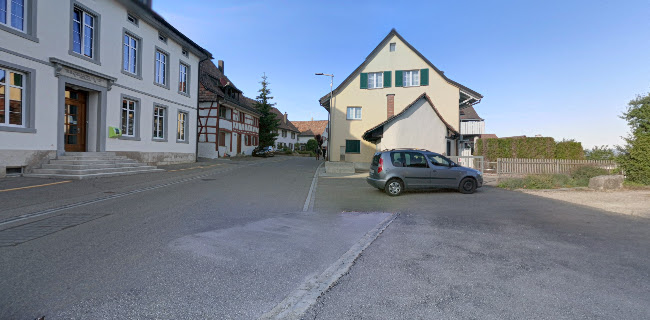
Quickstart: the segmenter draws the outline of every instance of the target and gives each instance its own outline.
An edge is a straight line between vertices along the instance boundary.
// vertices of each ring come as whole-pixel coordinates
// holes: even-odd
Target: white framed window
[[[26,78],[25,74],[13,71],[8,69],[0,68],[0,126],[10,126],[25,127],[25,102],[26,97],[25,82]]]
[[[396,43],[390,43],[389,48],[390,52],[394,52],[396,49]]]
[[[137,117],[136,110],[137,102],[130,99],[125,98],[122,100],[121,119],[122,135],[128,137],[136,137],[136,133]]]
[[[373,73],[368,73],[368,89],[381,88],[383,88],[383,72],[377,72]]]
[[[154,106],[153,125],[153,139],[166,139],[166,108],[161,106]]]
[[[420,71],[418,70],[411,70],[409,71],[403,71],[403,85],[404,87],[415,86],[419,86],[420,84]]]
[[[179,63],[179,92],[182,93],[187,94],[189,93],[188,82],[188,75],[189,67],[183,63]]]
[[[183,48],[182,51],[182,55],[189,58],[189,54],[187,50],[188,49]]]
[[[179,110],[177,117],[177,142],[188,142],[187,138],[188,124],[188,113],[180,111]]]
[[[138,59],[139,41],[140,40],[129,34],[124,34],[123,63],[123,70],[132,74],[138,74]]]
[[[75,6],[73,13],[73,28],[72,33],[73,39],[73,46],[72,51],[78,54],[91,58],[95,58],[95,27],[96,29],[95,20],[96,20],[95,16]]]
[[[139,25],[139,21],[138,18],[133,15],[129,13],[127,13],[127,21],[128,21],[137,26]]]
[[[362,118],[361,109],[363,108],[359,107],[348,107],[347,110],[347,120],[361,120]]]
[[[0,23],[1,23],[19,31],[25,31],[26,21],[26,0],[0,0]]]
[[[168,55],[160,50],[156,50],[155,57],[155,83],[165,86],[167,85],[167,76]]]

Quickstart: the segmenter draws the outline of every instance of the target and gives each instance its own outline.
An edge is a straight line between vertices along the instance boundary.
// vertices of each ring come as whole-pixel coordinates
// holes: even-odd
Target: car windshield
[[[435,165],[440,166],[450,166],[451,162],[452,164],[453,162],[446,158],[440,155],[435,154],[432,154],[428,155],[429,160]]]

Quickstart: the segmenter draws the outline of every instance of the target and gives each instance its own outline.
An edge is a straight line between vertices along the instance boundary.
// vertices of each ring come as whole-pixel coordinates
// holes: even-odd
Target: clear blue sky
[[[452,79],[486,96],[475,108],[486,121],[486,131],[502,136],[542,134],[560,140],[564,138],[582,142],[584,147],[621,144],[629,129],[619,117],[629,100],[650,90],[650,2],[646,1],[333,1],[243,1],[187,0],[181,6],[177,0],[153,0],[154,9],[185,34],[213,53],[214,57],[225,61],[226,75],[249,97],[256,97],[261,75],[265,72],[269,79],[274,100],[280,110],[288,112],[290,120],[327,119],[327,113],[316,100],[329,91],[329,77],[314,76],[315,72],[334,73],[336,86],[351,73],[393,28]]]

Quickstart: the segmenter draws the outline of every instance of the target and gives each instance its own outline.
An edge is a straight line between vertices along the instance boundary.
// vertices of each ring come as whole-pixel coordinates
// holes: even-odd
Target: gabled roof
[[[408,42],[393,28],[389,33],[371,53],[366,58],[362,64],[356,69],[338,86],[333,90],[333,94],[338,94],[339,90],[353,80],[357,73],[359,73],[371,60],[370,58],[374,56],[393,36],[396,36],[424,61],[439,75],[449,83],[454,86],[458,87],[465,95],[478,101],[484,97],[481,94],[452,80],[445,76],[444,72],[443,72],[436,67],[423,55]],[[319,99],[320,105],[329,111],[329,106],[325,107],[325,102],[329,100],[330,94],[328,93]]]
[[[328,120],[315,120],[317,121],[311,120],[313,121],[291,121],[299,131],[301,135],[306,136],[314,136],[318,134],[323,134],[327,126]]]
[[[385,125],[398,118],[417,103],[420,99],[426,99],[426,100],[442,122],[444,123],[448,130],[449,130],[455,134],[459,133],[451,126],[449,124],[442,116],[433,103],[430,98],[426,93],[423,93],[410,104],[399,113],[389,118],[385,121],[368,130],[363,134],[362,138],[367,141],[371,141],[373,131],[377,130],[381,128]]]
[[[460,110],[460,120],[484,120],[478,115],[473,106],[469,106]]]
[[[262,115],[255,106],[256,105],[256,101],[247,97],[242,94],[240,100],[234,100],[226,95],[223,90],[228,86],[230,86],[241,93],[211,60],[205,60],[200,63],[199,72],[199,102],[225,101],[230,102],[255,115]]]
[[[299,133],[300,131],[293,125],[291,121],[287,120],[285,123],[284,119],[284,115],[281,111],[274,107],[272,107],[271,110],[272,113],[276,114],[276,118],[277,120],[278,118],[279,122],[278,128],[287,130]]]

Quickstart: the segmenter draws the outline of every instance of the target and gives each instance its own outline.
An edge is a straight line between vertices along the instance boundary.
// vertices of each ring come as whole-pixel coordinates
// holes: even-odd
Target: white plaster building
[[[288,113],[283,113],[276,108],[271,108],[271,112],[276,113],[276,117],[279,121],[278,132],[277,130],[278,135],[275,142],[276,149],[280,150],[284,148],[289,148],[290,150],[294,150],[296,145],[298,142],[298,137],[300,132],[288,119]]]
[[[312,120],[310,121],[291,121],[294,125],[300,132],[298,139],[298,143],[300,146],[300,150],[305,150],[307,142],[311,139],[315,139],[315,135],[321,135],[323,142],[322,147],[327,150],[327,143],[328,129],[327,131],[328,121],[326,120]]]
[[[150,0],[39,0],[0,1],[0,175],[7,168],[23,168],[27,172],[51,158],[63,155],[67,152],[94,152],[109,151],[151,164],[162,164],[194,161],[196,153],[196,129],[199,61],[212,57],[210,53],[182,34],[152,10]],[[110,127],[122,129],[121,137],[109,137]]]

